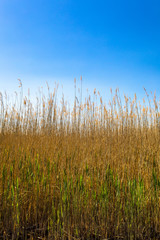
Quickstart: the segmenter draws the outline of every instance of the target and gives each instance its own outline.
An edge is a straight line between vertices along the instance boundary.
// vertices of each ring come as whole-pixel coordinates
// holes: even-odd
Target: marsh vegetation
[[[81,94],[75,97],[73,109],[70,109],[68,104],[62,96],[61,105],[57,103],[57,87],[52,93],[48,87],[48,95],[37,98],[37,102],[34,106],[28,97],[24,97],[22,93],[16,97],[14,101],[10,102],[7,96],[1,94],[0,101],[0,229],[0,239],[61,239],[66,240],[77,239],[90,240],[111,239],[160,239],[160,125],[159,120],[160,116],[159,105],[155,95],[150,100],[148,94],[144,91],[145,99],[141,105],[135,95],[133,99],[126,96],[121,100],[118,89],[112,94],[110,103],[105,103],[97,90],[83,102]]]

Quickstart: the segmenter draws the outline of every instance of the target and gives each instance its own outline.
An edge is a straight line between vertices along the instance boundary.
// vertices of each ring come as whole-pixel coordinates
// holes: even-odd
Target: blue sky
[[[31,94],[34,94],[40,86],[46,87],[45,83],[47,80],[52,91],[54,88],[54,81],[59,82],[60,86],[63,84],[63,90],[66,97],[72,99],[74,92],[74,78],[78,79],[76,84],[80,86],[80,77],[82,74],[83,82],[83,91],[86,92],[87,87],[92,95],[94,87],[101,92],[102,96],[109,94],[109,89],[119,87],[121,94],[125,93],[132,97],[136,91],[139,97],[145,96],[143,86],[149,91],[155,91],[158,98],[160,95],[160,9],[160,0],[155,0],[149,1],[107,0],[92,1],[86,0],[19,0],[0,0],[0,91],[6,90],[8,93],[16,91],[18,87],[18,78],[22,79],[24,91],[31,88]]]

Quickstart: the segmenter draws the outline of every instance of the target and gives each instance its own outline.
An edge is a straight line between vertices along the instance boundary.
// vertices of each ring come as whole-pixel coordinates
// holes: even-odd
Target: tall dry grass
[[[104,103],[100,93],[94,90],[93,96],[90,96],[82,103],[82,91],[78,99],[75,92],[75,102],[71,110],[63,95],[60,106],[57,101],[57,86],[52,93],[48,86],[48,96],[40,95],[35,106],[28,97],[23,97],[23,91],[16,97],[14,102],[10,102],[7,96],[1,94],[0,99],[0,227],[0,239],[7,239],[96,239],[160,239],[160,191],[160,179],[159,175],[160,163],[160,145],[159,104],[155,96],[150,100],[145,89],[146,98],[141,105],[138,101],[136,95],[132,100],[126,96],[122,100],[117,89],[113,95],[111,90],[112,99],[108,104]],[[23,84],[19,81],[21,89]]]

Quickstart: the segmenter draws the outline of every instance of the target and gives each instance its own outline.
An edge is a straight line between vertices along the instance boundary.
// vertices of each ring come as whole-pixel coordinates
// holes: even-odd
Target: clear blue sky
[[[47,80],[52,90],[56,81],[63,85],[64,92],[67,97],[74,94],[74,77],[80,86],[80,75],[82,75],[83,80],[83,90],[89,89],[91,94],[95,86],[103,95],[109,93],[109,89],[119,87],[121,94],[125,93],[132,97],[135,92],[140,96],[144,96],[143,86],[149,91],[156,91],[158,98],[160,95],[160,0],[131,0],[102,0],[97,1],[81,0],[0,0],[0,91],[8,90],[7,92],[18,90],[18,77],[22,80],[24,89],[31,88],[31,93],[35,93],[39,86],[44,86]]]

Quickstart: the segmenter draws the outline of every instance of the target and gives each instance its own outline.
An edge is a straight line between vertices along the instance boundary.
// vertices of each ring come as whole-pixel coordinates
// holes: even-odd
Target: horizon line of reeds
[[[36,103],[32,103],[29,96],[23,96],[23,89],[21,80],[19,80],[21,91],[19,97],[17,93],[16,93],[14,102],[10,102],[6,92],[4,97],[0,91],[0,132],[4,134],[4,133],[8,132],[12,133],[19,132],[26,134],[31,133],[41,134],[44,130],[49,132],[53,131],[58,133],[58,132],[62,131],[66,133],[71,131],[72,133],[77,127],[80,133],[84,127],[88,131],[99,129],[103,126],[106,131],[125,131],[129,127],[140,129],[144,127],[150,129],[160,130],[160,100],[158,103],[155,93],[152,97],[152,102],[151,100],[145,88],[144,87],[145,94],[147,97],[147,101],[143,97],[143,104],[138,100],[136,94],[135,94],[133,99],[125,95],[123,99],[120,98],[119,89],[117,88],[114,95],[113,94],[112,89],[110,89],[111,95],[111,99],[108,103],[104,102],[99,92],[95,88],[93,93],[93,102],[91,99],[92,96],[90,94],[83,103],[82,96],[82,83],[79,99],[76,94],[76,79],[75,82],[75,97],[72,109],[70,109],[70,104],[64,98],[64,94],[62,94],[62,98],[59,105],[57,100],[58,88],[58,83],[51,93],[47,82],[48,94],[48,98],[44,95],[40,94],[40,98],[36,97]]]

